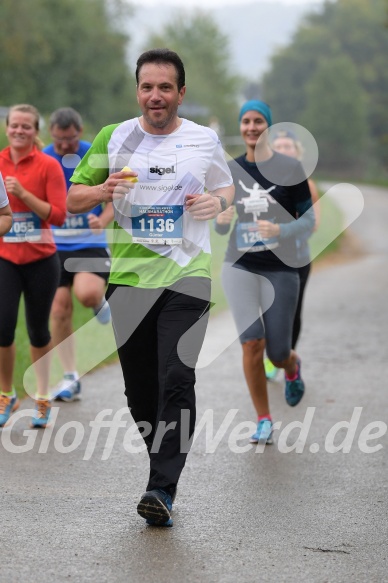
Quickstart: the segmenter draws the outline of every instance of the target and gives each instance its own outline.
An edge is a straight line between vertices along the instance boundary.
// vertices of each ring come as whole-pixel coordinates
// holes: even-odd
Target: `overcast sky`
[[[319,4],[323,2],[323,0],[183,0],[165,0],[165,5],[174,5],[182,7],[199,7],[204,8],[221,7],[227,5],[239,5],[237,4],[245,5],[250,3],[267,2],[281,2],[287,4]],[[144,6],[151,6],[156,4],[160,5],[160,0],[131,0],[134,5],[138,4]]]

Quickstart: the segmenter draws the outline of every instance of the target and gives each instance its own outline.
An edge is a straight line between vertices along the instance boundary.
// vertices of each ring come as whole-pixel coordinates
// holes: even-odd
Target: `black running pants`
[[[205,334],[210,300],[210,279],[189,276],[168,288],[147,289],[109,284],[106,295],[110,306],[117,347],[124,378],[126,396],[131,413],[143,436],[150,458],[150,474],[147,490],[162,488],[173,494],[185,463],[189,447],[186,438],[192,438],[195,426],[195,367]]]

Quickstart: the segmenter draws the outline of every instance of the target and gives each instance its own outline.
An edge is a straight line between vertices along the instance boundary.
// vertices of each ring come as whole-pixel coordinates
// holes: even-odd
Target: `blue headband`
[[[272,124],[272,115],[270,107],[266,103],[262,101],[256,100],[250,100],[245,103],[241,108],[239,116],[239,122],[245,113],[249,111],[256,111],[261,114],[262,114],[266,121],[269,128]]]

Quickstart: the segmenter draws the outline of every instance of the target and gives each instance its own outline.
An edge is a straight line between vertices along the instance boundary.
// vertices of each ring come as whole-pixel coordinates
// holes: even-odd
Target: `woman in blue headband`
[[[229,240],[222,272],[223,287],[234,318],[242,346],[244,374],[257,415],[257,428],[251,438],[252,443],[272,443],[272,420],[269,407],[264,361],[265,350],[274,367],[285,369],[285,400],[291,406],[298,405],[304,393],[304,383],[301,376],[301,360],[291,346],[293,322],[298,298],[299,284],[297,269],[296,238],[314,227],[314,217],[309,187],[300,162],[296,160],[273,151],[268,142],[266,130],[272,125],[271,108],[260,100],[250,100],[242,106],[239,117],[241,135],[245,143],[246,153],[233,160],[230,164],[236,190],[234,208],[237,214]],[[216,231],[220,234],[227,234],[231,227],[234,211],[229,209],[216,218]]]

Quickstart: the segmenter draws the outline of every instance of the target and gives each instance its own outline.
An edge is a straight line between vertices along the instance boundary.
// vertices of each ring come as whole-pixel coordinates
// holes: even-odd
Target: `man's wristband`
[[[217,198],[220,200],[221,208],[221,212],[223,212],[228,208],[228,204],[226,198],[220,195],[215,195],[215,198]]]

